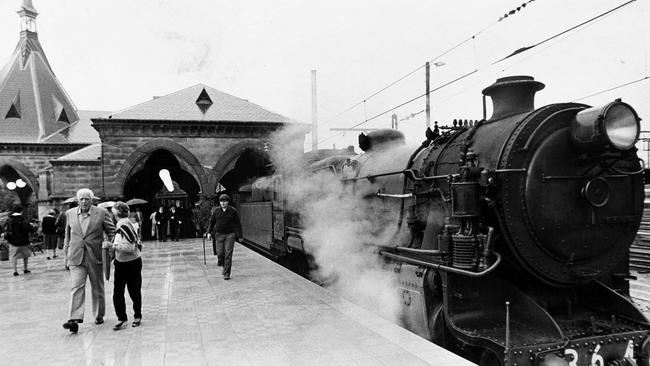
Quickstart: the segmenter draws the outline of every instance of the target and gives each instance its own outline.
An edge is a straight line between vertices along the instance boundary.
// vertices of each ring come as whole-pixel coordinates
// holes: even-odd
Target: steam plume
[[[278,168],[276,172],[282,174],[284,182],[284,197],[287,202],[287,208],[299,212],[304,226],[303,237],[305,244],[305,250],[314,258],[318,269],[310,276],[345,298],[373,311],[392,321],[397,322],[399,318],[401,300],[397,288],[397,280],[392,268],[385,268],[383,261],[372,244],[384,244],[394,233],[396,225],[388,225],[382,219],[382,213],[372,209],[367,201],[360,197],[342,193],[342,182],[327,169],[314,173],[304,169],[305,163],[302,155],[304,131],[289,128],[272,137],[272,147],[270,151],[273,164]],[[395,156],[388,152],[387,156]]]

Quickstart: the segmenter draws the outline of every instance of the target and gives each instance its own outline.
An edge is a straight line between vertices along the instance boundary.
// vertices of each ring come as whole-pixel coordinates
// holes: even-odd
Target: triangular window
[[[204,113],[208,110],[213,103],[211,99],[204,88],[202,91],[196,101],[196,103],[200,110]]]
[[[62,110],[57,120],[57,121],[62,122],[70,123],[70,122],[64,108]]]
[[[64,122],[69,123],[69,120],[64,108],[62,104],[56,97],[57,96],[52,95],[53,107],[54,117],[55,121],[60,122]]]
[[[20,94],[17,94],[12,103],[5,117],[5,119],[10,118],[16,118],[20,119],[21,117],[21,109],[20,98]]]

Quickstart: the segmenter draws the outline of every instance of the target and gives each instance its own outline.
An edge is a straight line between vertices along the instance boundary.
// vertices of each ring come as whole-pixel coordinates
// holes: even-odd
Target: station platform
[[[62,257],[46,261],[46,255],[39,253],[29,260],[32,273],[23,274],[20,260],[20,276],[14,277],[11,261],[0,262],[0,364],[9,365],[333,365],[472,365],[469,361],[459,357],[297,275],[243,246],[236,243],[231,281],[224,281],[206,240],[207,265],[203,264],[202,239],[187,239],[179,242],[145,242],[143,254],[143,318],[141,327],[113,331],[112,327],[117,322],[112,303],[112,279],[106,282],[106,315],[104,324],[95,326],[92,314],[89,285],[87,285],[86,315],[77,335],[62,328],[69,315],[69,272],[65,270]],[[132,321],[131,303],[127,295],[127,311]]]

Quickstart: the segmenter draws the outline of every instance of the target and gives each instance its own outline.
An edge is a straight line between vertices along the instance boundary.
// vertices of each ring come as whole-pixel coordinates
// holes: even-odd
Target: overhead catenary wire
[[[351,127],[348,129],[353,129],[373,120],[386,114],[394,110],[403,106],[411,103],[427,95],[427,93],[423,93],[404,102],[400,104],[386,110],[362,121]],[[464,74],[453,80],[431,90],[430,92],[436,91],[448,86],[461,80],[477,72],[479,70],[474,70],[470,72],[465,74]],[[324,142],[334,138],[338,137],[343,134],[339,133],[320,140],[319,139],[318,143]]]
[[[501,62],[509,58],[519,54],[527,51],[531,49],[563,35],[576,29],[600,19],[638,0],[630,0],[626,2],[607,11],[589,19],[576,25],[564,30],[537,43],[529,46],[522,47],[514,51],[510,54],[494,62],[493,61],[493,65]]]
[[[490,67],[510,57],[525,51],[566,34],[566,36],[563,40],[572,36],[585,28],[589,25],[593,25],[597,21],[601,20],[624,7],[636,1],[637,0],[631,0],[606,11],[581,23],[571,27],[532,46],[527,48],[525,47],[518,50],[509,55],[504,58],[494,62]],[[605,90],[583,97],[574,101],[580,100],[630,85],[646,80],[648,77],[646,77]],[[507,66],[501,71],[504,71],[541,52],[541,49],[540,51],[523,58],[514,63]],[[477,83],[461,90],[450,97],[442,100],[445,101],[450,99],[457,95],[461,94],[471,88],[476,86],[479,83]],[[571,31],[583,27],[585,27],[572,34],[567,34]],[[558,42],[548,45],[544,50],[557,44]],[[646,75],[647,73],[647,49],[646,51]],[[477,68],[478,72],[483,70],[486,68]]]
[[[612,13],[636,1],[637,0],[630,0],[626,2],[598,15],[576,25],[562,31],[531,46],[519,48],[507,56],[492,63],[493,66],[509,58],[527,51],[561,36],[581,27],[599,20]],[[474,41],[474,51],[476,54],[476,37],[499,22],[506,18],[508,14],[512,15],[515,12],[512,10],[497,21],[480,30],[429,61],[433,62],[437,60],[461,46],[470,41]],[[422,65],[394,82],[374,93],[369,97],[342,112],[327,120],[325,124],[330,122],[336,118],[363,103],[364,107],[368,99],[377,95],[423,68],[426,65]],[[384,115],[389,112],[408,104],[427,95],[427,92],[407,101],[374,116],[370,118],[365,117],[365,120],[353,126],[352,128],[357,127]],[[485,68],[475,68],[475,70],[437,88],[430,91],[431,92],[436,91],[455,82],[479,71]],[[645,80],[647,77],[612,88],[611,90]],[[320,140],[319,143],[335,138],[341,135],[340,133]],[[593,94],[595,95],[609,91],[607,90]],[[526,7],[523,3],[521,7]],[[517,7],[517,12],[521,9]],[[477,62],[475,53],[475,63]],[[594,95],[581,98],[583,99]]]
[[[644,77],[628,82],[612,87],[593,93],[576,99],[572,100],[572,102],[576,102],[579,101],[595,96],[606,93],[607,92],[615,90],[635,84],[646,80],[650,79],[650,76],[644,76]]]
[[[473,41],[475,64],[477,63],[476,44],[476,37],[500,22],[520,11],[530,3],[534,2],[536,0],[528,0],[528,1],[515,8],[508,11],[497,20],[486,26],[465,39],[462,40],[453,46],[428,61],[429,63],[433,63],[448,54],[467,43]],[[424,68],[426,63],[421,65],[380,89],[376,91],[367,97],[322,122],[320,125],[325,126],[342,115],[365,103],[370,99],[374,97]]]

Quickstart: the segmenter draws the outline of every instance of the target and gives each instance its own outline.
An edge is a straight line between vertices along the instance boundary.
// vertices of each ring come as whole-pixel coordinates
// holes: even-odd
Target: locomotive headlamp
[[[576,115],[572,123],[571,130],[571,135],[572,139],[577,146],[587,151],[599,150],[608,147],[623,151],[633,148],[639,138],[640,126],[640,120],[637,114],[633,108],[619,99],[602,107],[594,107],[583,110]]]

